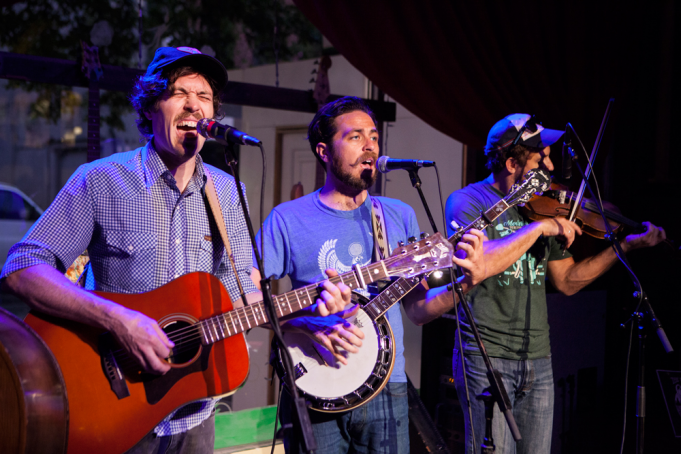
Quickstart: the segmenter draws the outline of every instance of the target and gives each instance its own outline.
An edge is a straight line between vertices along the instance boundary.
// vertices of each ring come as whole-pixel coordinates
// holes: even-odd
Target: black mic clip
[[[205,118],[198,121],[197,126],[198,133],[205,137],[214,139],[226,145],[230,143],[243,145],[258,146],[262,143],[260,140],[234,128],[232,126],[220,124],[214,120],[207,118]]]

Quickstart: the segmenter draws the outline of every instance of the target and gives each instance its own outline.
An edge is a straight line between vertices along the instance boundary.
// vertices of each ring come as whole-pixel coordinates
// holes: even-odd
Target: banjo
[[[393,333],[385,313],[418,285],[422,277],[435,270],[422,269],[419,275],[398,277],[371,300],[353,291],[353,299],[361,305],[357,314],[346,320],[359,328],[365,335],[362,346],[356,354],[343,353],[347,360],[347,365],[338,362],[335,357],[322,346],[303,333],[285,332],[284,339],[293,360],[296,385],[306,401],[309,408],[322,412],[332,413],[352,410],[375,398],[387,384],[395,362]],[[528,172],[522,182],[515,184],[508,195],[502,199],[467,226],[458,228],[447,241],[452,244],[458,243],[464,234],[474,228],[482,231],[509,208],[526,202],[536,193],[540,193],[548,189],[550,184],[550,175],[544,170],[536,169]],[[285,373],[280,354],[278,349],[273,366],[282,381]],[[392,256],[403,254],[407,245],[396,249]]]

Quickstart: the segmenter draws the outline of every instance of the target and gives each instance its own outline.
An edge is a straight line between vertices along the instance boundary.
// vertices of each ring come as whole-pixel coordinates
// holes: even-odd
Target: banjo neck
[[[420,283],[421,277],[417,276],[408,278],[402,277],[394,281],[364,306],[364,309],[367,313],[374,321],[383,315],[395,304]],[[492,223],[495,219],[512,206],[502,199],[467,226],[458,230],[447,240],[454,245],[459,242],[464,234],[473,228],[482,230]]]
[[[461,227],[447,240],[453,245],[459,242],[464,234],[474,228],[482,231],[508,209],[516,205],[527,201],[528,195],[534,193],[538,190],[545,190],[551,178],[545,172],[538,170],[529,172],[524,176],[524,181],[513,186],[509,195],[500,200],[471,223],[465,227]],[[401,277],[388,286],[384,290],[365,305],[364,309],[374,321],[384,314],[388,309],[399,301],[421,281],[419,276]]]
[[[419,284],[421,280],[421,275],[409,278],[399,278],[385,288],[376,296],[366,304],[363,308],[369,316],[374,321],[385,314],[392,306],[398,302],[409,292]]]

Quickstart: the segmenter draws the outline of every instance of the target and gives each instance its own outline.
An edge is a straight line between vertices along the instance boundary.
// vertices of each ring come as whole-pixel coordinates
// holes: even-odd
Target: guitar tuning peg
[[[420,235],[420,239],[424,239],[430,236],[430,234],[426,232],[421,232]]]
[[[314,65],[318,65],[319,64],[319,60],[318,59],[313,62]]]
[[[317,73],[317,69],[316,68],[312,70],[311,74],[316,74]]]
[[[416,240],[417,239],[413,236],[412,236],[408,238],[408,241],[410,244],[415,242]]]
[[[398,241],[398,247],[402,247],[404,246],[404,242],[402,241]]]
[[[315,78],[314,77],[310,79],[309,83],[315,83]]]

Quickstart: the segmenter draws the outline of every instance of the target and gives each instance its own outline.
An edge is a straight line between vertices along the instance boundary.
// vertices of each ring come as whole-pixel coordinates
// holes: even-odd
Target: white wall
[[[398,104],[396,121],[384,129],[387,133],[386,154],[394,158],[435,160],[439,166],[443,201],[452,192],[461,187],[462,171],[462,144],[435,130]],[[242,116],[235,126],[263,141],[266,153],[267,167],[264,208],[264,217],[272,210],[273,199],[275,131],[277,127],[300,126],[306,127],[312,119],[313,114],[249,107],[243,107]],[[268,332],[254,329],[248,336],[249,343],[257,347],[252,350],[253,367],[247,384],[234,396],[234,409],[266,405],[265,376],[266,348]],[[330,88],[332,94],[366,97],[367,79],[342,56],[334,56],[329,71]],[[241,179],[246,184],[252,217],[256,230],[260,221],[258,213],[262,166],[260,154],[256,148],[241,147]],[[402,200],[414,208],[422,231],[433,233],[416,190],[411,187],[407,172],[398,170],[387,174],[385,195]],[[311,60],[279,64],[279,87],[306,90],[313,89],[311,72],[316,66]],[[407,360],[407,372],[417,389],[420,385],[421,328],[405,320],[405,353]],[[438,228],[442,231],[442,214],[434,169],[423,169],[419,172],[423,190]],[[229,71],[229,80],[275,86],[275,69],[273,65]]]

